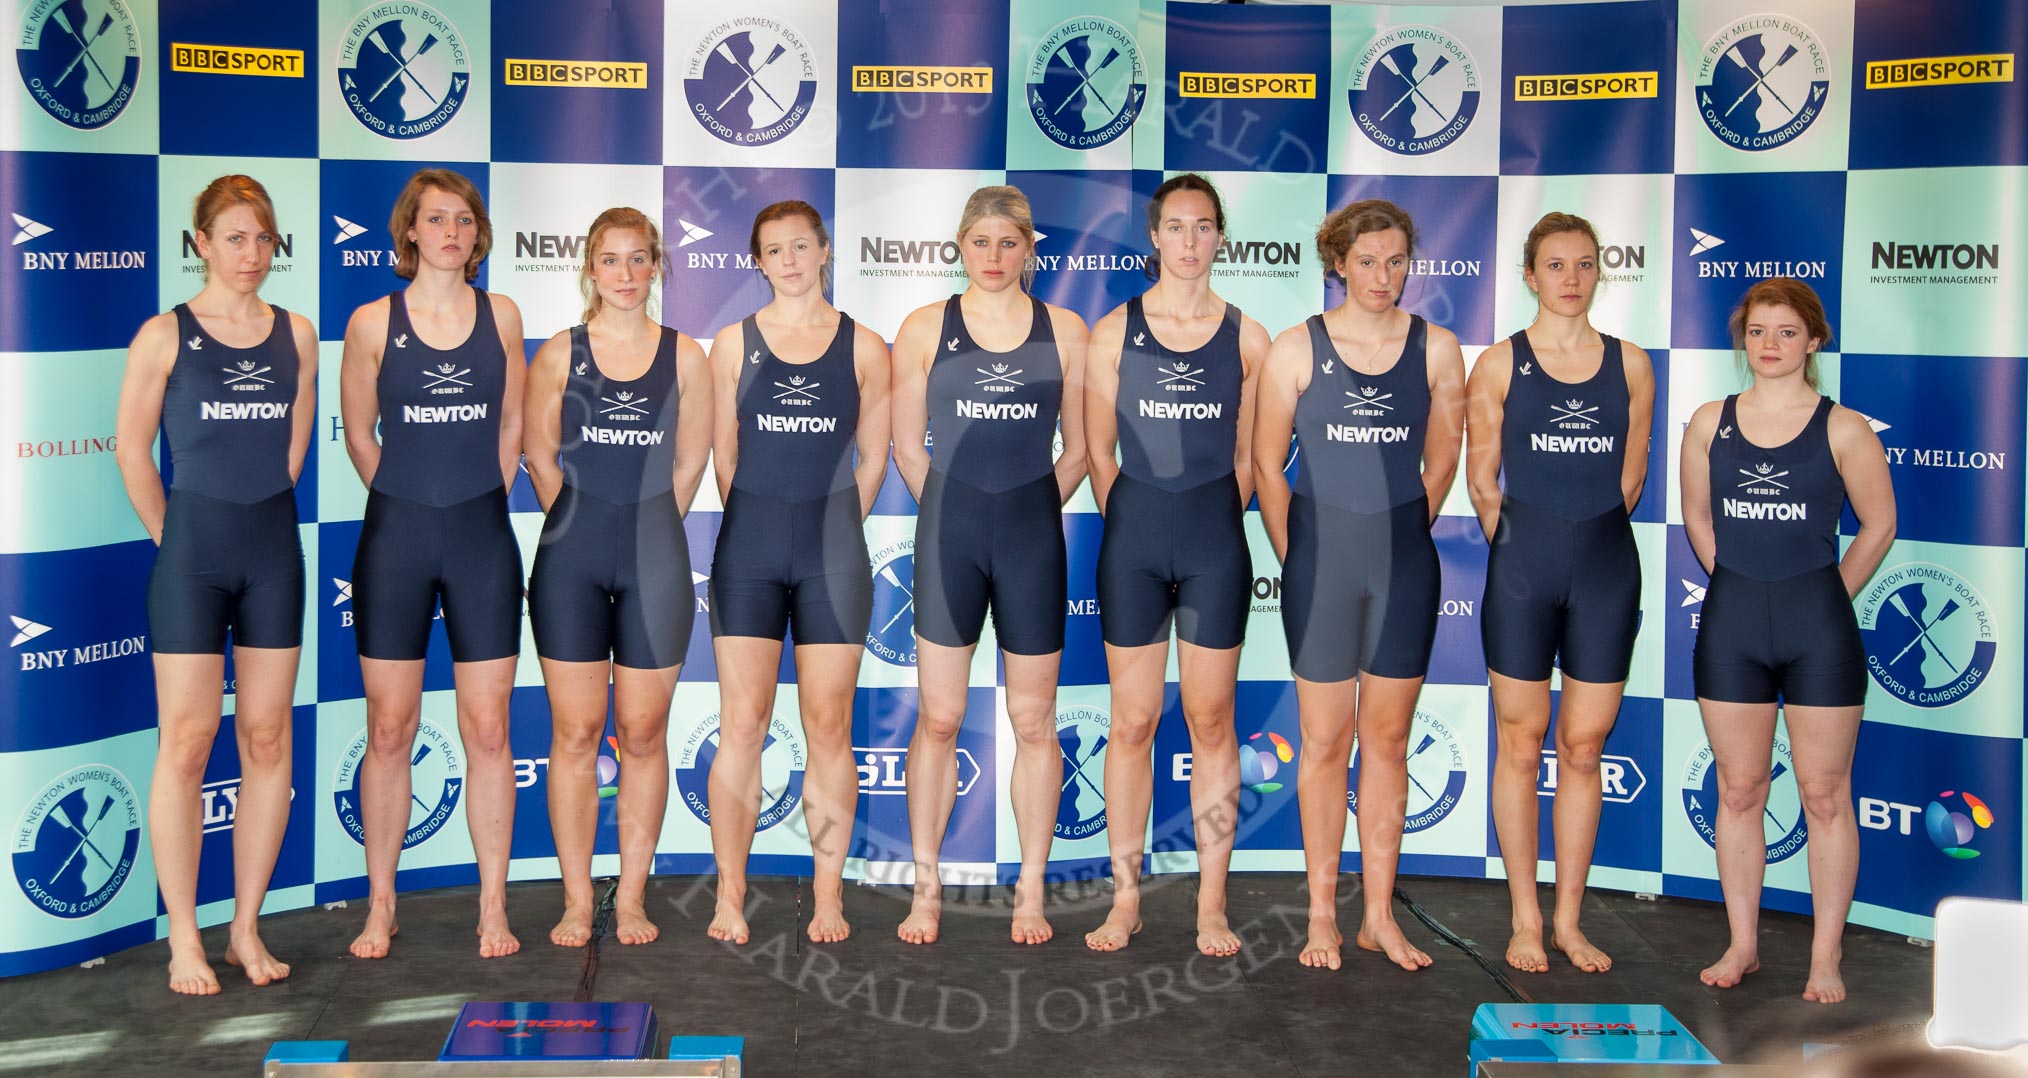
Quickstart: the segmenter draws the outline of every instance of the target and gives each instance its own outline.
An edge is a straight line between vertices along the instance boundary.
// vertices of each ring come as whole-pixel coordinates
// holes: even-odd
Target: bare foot
[[[288,978],[292,968],[271,955],[256,932],[250,931],[243,933],[235,931],[224,955],[224,961],[230,965],[242,968],[251,983],[257,986],[263,986]]]
[[[1518,927],[1513,930],[1506,953],[1507,965],[1523,972],[1546,973],[1549,968],[1540,925],[1532,927]]]
[[[939,937],[941,902],[940,891],[935,893],[917,890],[912,897],[910,912],[897,929],[897,935],[902,941],[913,944],[927,944],[936,942]]]
[[[711,938],[735,944],[746,944],[750,937],[750,929],[741,909],[737,904],[728,904],[726,899],[721,897],[716,904],[713,918],[707,929],[707,934]]]
[[[186,944],[171,943],[172,958],[168,965],[169,987],[174,993],[194,995],[213,995],[221,992],[219,982],[205,955],[201,940],[194,937]]]
[[[1740,983],[1746,975],[1759,970],[1756,951],[1749,949],[1743,950],[1735,946],[1728,949],[1717,962],[1700,972],[1699,978],[1705,985],[1721,988],[1730,988]],[[1813,964],[1812,979],[1814,984],[1815,969]]]
[[[509,923],[503,907],[489,909],[482,905],[480,917],[475,933],[480,939],[479,953],[482,958],[491,958],[511,955],[519,951],[521,944],[509,929]]]
[[[1427,954],[1410,944],[1396,922],[1390,919],[1378,924],[1364,921],[1354,940],[1361,948],[1384,953],[1392,961],[1406,970],[1417,971],[1432,964],[1432,960]]]
[[[1343,939],[1336,922],[1335,911],[1323,913],[1312,913],[1309,918],[1308,937],[1299,956],[1299,962],[1306,967],[1340,970],[1342,963],[1341,951]]]
[[[557,946],[572,948],[585,946],[590,941],[593,918],[592,907],[567,902],[562,917],[550,933],[550,941]]]
[[[643,901],[632,900],[615,904],[616,935],[622,945],[635,945],[653,942],[659,937],[659,929],[646,915]]]
[[[820,943],[842,942],[849,937],[852,929],[842,913],[842,900],[826,900],[820,899],[815,901],[807,933],[811,942]]]
[[[1224,913],[1200,913],[1198,917],[1197,947],[1202,954],[1212,957],[1223,957],[1235,954],[1241,949],[1241,940],[1231,929]]]
[[[1125,904],[1116,902],[1108,916],[1098,929],[1088,933],[1085,938],[1086,945],[1094,951],[1109,952],[1121,950],[1127,946],[1132,936],[1142,930],[1143,923],[1139,916],[1137,903]]]
[[[1840,970],[1842,951],[1828,956],[1813,956],[1807,983],[1803,995],[1804,1000],[1828,1004],[1840,1002],[1846,998],[1846,991]]]
[[[1017,880],[1015,892],[1015,903],[1010,930],[1010,938],[1015,944],[1040,945],[1053,939],[1053,928],[1043,914],[1044,902],[1039,885],[1031,891],[1023,888]]]
[[[1559,928],[1553,930],[1549,942],[1549,946],[1564,953],[1574,967],[1588,973],[1602,973],[1611,969],[1612,962],[1609,956],[1592,944],[1575,926],[1567,929]]]
[[[369,905],[368,919],[363,929],[350,946],[350,953],[356,957],[366,959],[378,959],[386,957],[391,947],[391,940],[399,932],[392,901],[384,905],[376,902]]]

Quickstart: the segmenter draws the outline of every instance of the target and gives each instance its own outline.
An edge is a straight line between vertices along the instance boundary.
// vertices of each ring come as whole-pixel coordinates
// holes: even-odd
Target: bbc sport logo
[[[471,71],[468,50],[456,26],[438,10],[415,0],[392,0],[371,6],[354,19],[341,40],[336,71],[341,99],[360,124],[383,137],[407,140],[433,133],[449,123],[459,111],[470,87]]]
[[[27,5],[16,47],[18,69],[29,95],[50,116],[70,127],[82,130],[102,129],[117,120],[135,95],[141,70],[141,35],[134,17],[124,0],[33,0]]]
[[[1098,16],[1082,16],[1062,21],[1043,35],[1032,55],[1027,74],[1027,102],[1029,114],[1043,134],[1058,145],[1077,150],[1093,149],[1116,141],[1132,127],[1142,108],[1146,94],[1146,76],[1141,52],[1131,33],[1118,22]]]
[[[16,828],[11,863],[17,882],[30,902],[45,913],[65,919],[85,918],[100,911],[120,893],[136,865],[141,832],[139,803],[129,779],[117,769],[101,764],[87,764],[70,770],[48,783],[29,801]]]

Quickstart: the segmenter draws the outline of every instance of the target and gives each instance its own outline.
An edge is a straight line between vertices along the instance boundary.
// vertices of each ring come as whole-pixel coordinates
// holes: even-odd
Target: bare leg
[[[1841,974],[1842,932],[1850,907],[1860,858],[1851,787],[1852,763],[1863,707],[1826,708],[1791,705],[1785,709],[1793,764],[1808,828],[1808,862],[1813,904],[1813,934],[1810,971],[1803,999],[1831,1004],[1844,1000],[1847,992]]]
[[[857,762],[852,750],[852,702],[862,651],[861,644],[815,644],[796,647],[800,708],[809,755],[804,782],[804,807],[811,837],[814,864],[813,907],[808,933],[811,942],[839,942],[849,937],[851,929],[842,911],[842,871],[851,843],[858,793]]]
[[[598,806],[596,763],[600,738],[605,728],[610,662],[566,662],[544,658],[541,662],[552,715],[552,736],[546,780],[549,815],[565,898],[563,916],[549,934],[553,945],[582,948],[590,939],[596,904],[590,874],[596,833]]]
[[[355,957],[375,959],[388,955],[393,935],[397,935],[395,876],[409,819],[412,796],[411,753],[420,717],[420,698],[425,661],[360,658],[366,705],[367,749],[360,766],[359,793],[369,891],[369,910],[366,924],[349,949]]]
[[[969,670],[976,646],[947,647],[917,637],[918,717],[909,745],[906,763],[907,805],[914,872],[914,889],[910,912],[896,931],[900,939],[911,944],[934,943],[939,935],[942,892],[939,871],[940,852],[956,796],[956,739],[966,713]]]
[[[1085,936],[1088,948],[1100,951],[1122,950],[1141,928],[1139,878],[1151,806],[1153,737],[1161,715],[1168,643],[1152,645],[1127,648],[1106,644],[1111,690],[1111,717],[1103,771],[1106,829],[1115,891],[1110,912],[1101,926]],[[1072,783],[1085,781],[1073,776]]]
[[[225,961],[243,969],[250,982],[260,987],[288,977],[292,968],[269,954],[258,931],[258,919],[287,828],[291,791],[294,690],[301,648],[267,649],[235,647],[236,696],[235,727],[242,773],[234,820],[235,909]]]
[[[1189,728],[1192,750],[1190,800],[1199,862],[1198,949],[1208,957],[1236,954],[1242,944],[1227,920],[1227,879],[1238,823],[1239,766],[1234,711],[1240,648],[1208,649],[1178,639],[1178,651],[1182,709]]]
[[[1362,924],[1354,940],[1361,948],[1381,952],[1402,968],[1413,971],[1431,965],[1431,957],[1408,942],[1394,917],[1392,903],[1405,817],[1407,786],[1407,736],[1423,679],[1394,679],[1362,674],[1359,681],[1357,721],[1361,758],[1358,823],[1362,862],[1364,905]]]
[[[219,993],[220,986],[205,954],[196,920],[195,897],[202,838],[201,786],[203,774],[221,718],[223,655],[157,654],[153,658],[157,688],[160,741],[153,771],[149,801],[149,831],[158,880],[169,922],[169,987],[176,993],[206,995]]]
[[[1015,736],[1015,757],[1010,776],[1010,795],[1022,862],[1009,938],[1019,944],[1042,944],[1053,938],[1053,929],[1044,915],[1045,878],[1062,788],[1062,755],[1055,733],[1055,702],[1059,679],[1061,651],[1037,656],[1004,653],[1008,718]]]
[[[1731,934],[1730,946],[1717,962],[1700,973],[1700,981],[1714,987],[1729,988],[1757,969],[1757,918],[1765,868],[1766,837],[1762,820],[1769,792],[1773,737],[1777,715],[1776,705],[1727,703],[1700,698],[1699,703],[1718,775],[1719,799],[1716,833],[1717,866]]]
[[[621,870],[615,902],[616,936],[623,945],[644,944],[659,938],[659,930],[645,914],[645,885],[650,874],[666,808],[669,779],[667,729],[673,691],[681,672],[680,664],[651,669],[613,665],[615,693],[614,711],[620,773],[617,807]]]
[[[721,636],[712,641],[718,666],[720,694],[719,745],[708,777],[708,802],[713,852],[720,880],[713,918],[707,931],[712,938],[744,945],[751,935],[744,911],[748,888],[746,868],[759,811],[761,752],[772,715],[782,642],[758,637]]]
[[[480,915],[475,934],[480,938],[480,957],[500,957],[518,952],[521,943],[511,932],[505,908],[505,886],[511,847],[515,786],[508,721],[516,658],[453,664],[458,726],[467,758],[466,813],[480,879]]]
[[[1507,876],[1510,896],[1512,933],[1505,957],[1510,967],[1527,972],[1547,972],[1548,966],[1537,884],[1539,810],[1537,788],[1541,764],[1540,751],[1550,723],[1551,703],[1548,681],[1523,681],[1490,672],[1491,694],[1497,725],[1497,753],[1492,776],[1492,803],[1495,828]]]
[[[1596,841],[1603,792],[1600,765],[1604,744],[1617,720],[1625,682],[1604,684],[1577,681],[1565,676],[1556,730],[1558,778],[1553,810],[1557,871],[1551,946],[1564,953],[1573,965],[1584,972],[1604,972],[1611,968],[1611,958],[1588,941],[1579,928],[1580,914]]]
[[[1337,923],[1337,894],[1348,811],[1347,776],[1354,739],[1354,717],[1358,682],[1355,677],[1333,683],[1315,682],[1295,677],[1302,751],[1297,762],[1297,798],[1300,812],[1308,889],[1308,938],[1298,958],[1304,967],[1340,969],[1343,938]]]

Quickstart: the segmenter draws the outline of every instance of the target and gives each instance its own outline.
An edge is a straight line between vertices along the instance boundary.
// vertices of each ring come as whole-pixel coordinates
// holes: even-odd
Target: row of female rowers
[[[406,288],[359,308],[348,325],[340,381],[347,448],[370,493],[352,582],[369,742],[359,788],[371,899],[354,955],[384,957],[396,932],[395,871],[416,798],[409,782],[429,628],[440,604],[453,656],[485,956],[515,952],[504,903],[514,795],[506,711],[519,644],[521,577],[504,495],[523,459],[547,515],[526,596],[555,722],[547,790],[566,903],[552,942],[581,946],[592,933],[598,751],[610,695],[621,771],[617,937],[626,944],[657,938],[643,899],[668,791],[666,724],[695,606],[683,517],[711,456],[725,507],[708,597],[722,706],[708,797],[719,888],[711,935],[746,942],[747,859],[761,803],[761,760],[785,638],[791,640],[808,758],[802,791],[817,873],[811,939],[846,939],[841,882],[858,790],[850,707],[873,598],[861,525],[892,457],[920,505],[913,595],[921,710],[907,756],[914,899],[899,936],[926,944],[940,933],[939,851],[956,793],[955,750],[974,650],[992,613],[1017,749],[1009,786],[1022,856],[1010,937],[1047,942],[1045,870],[1068,762],[1053,733],[1068,581],[1060,507],[1088,474],[1106,523],[1096,581],[1113,697],[1103,780],[1114,907],[1086,944],[1115,951],[1137,931],[1154,733],[1173,634],[1194,760],[1190,802],[1199,855],[1198,948],[1216,956],[1240,949],[1224,908],[1240,781],[1233,708],[1252,577],[1241,514],[1254,495],[1284,571],[1284,613],[1302,725],[1298,783],[1312,908],[1305,964],[1341,965],[1336,899],[1353,737],[1363,743],[1358,815],[1366,907],[1356,942],[1411,970],[1431,961],[1397,926],[1390,901],[1406,802],[1409,727],[1434,637],[1440,573],[1428,527],[1456,472],[1468,415],[1473,435],[1466,482],[1493,547],[1482,621],[1500,736],[1493,805],[1515,909],[1509,963],[1541,971],[1551,946],[1588,971],[1610,966],[1576,924],[1599,811],[1598,754],[1618,712],[1636,629],[1640,571],[1627,516],[1644,483],[1654,386],[1646,354],[1590,327],[1598,239],[1583,218],[1551,213],[1529,232],[1523,274],[1541,304],[1535,323],[1482,355],[1469,385],[1455,336],[1398,307],[1416,237],[1409,215],[1377,199],[1335,210],[1318,229],[1318,249],[1347,299],[1275,339],[1209,288],[1226,221],[1214,186],[1189,173],[1163,183],[1147,207],[1153,286],[1094,325],[1028,295],[1032,214],[1016,188],[981,188],[958,223],[968,287],[907,317],[891,348],[825,299],[831,245],[822,217],[803,202],[776,203],[755,218],[750,248],[773,300],[702,347],[651,316],[664,250],[654,223],[630,208],[600,213],[585,244],[585,318],[523,363],[513,302],[469,286],[491,244],[483,200],[456,172],[423,170],[398,198],[389,226]],[[235,650],[243,781],[236,841],[238,908],[226,957],[261,984],[286,975],[254,924],[286,819],[288,714],[301,629],[301,566],[291,493],[314,415],[314,330],[257,298],[272,252],[272,208],[254,180],[226,176],[198,198],[206,289],[137,336],[122,400],[122,445],[145,447],[161,421],[175,465],[168,497],[145,449],[120,458],[138,514],[164,547],[148,596],[164,728],[150,817],[179,992],[218,989],[196,931],[197,786],[218,722],[218,688],[228,630]],[[1884,553],[1893,504],[1873,434],[1815,395],[1811,356],[1830,332],[1806,286],[1767,281],[1743,300],[1734,331],[1752,357],[1753,390],[1700,412],[1685,459],[1685,520],[1702,559],[1764,581],[1759,532],[1730,541],[1703,494],[1720,447],[1825,443],[1864,526],[1844,570],[1855,589]],[[1721,873],[1743,890],[1778,696],[1785,695],[1814,835],[1839,852],[1832,800],[1811,793],[1848,766],[1858,703],[1841,652],[1814,683],[1784,656],[1721,654],[1699,641],[1699,681],[1728,798],[1720,822]],[[1546,934],[1536,892],[1536,769],[1551,719],[1550,668],[1561,665],[1556,913]],[[1856,844],[1828,872],[1811,991],[1830,999]],[[1733,984],[1753,963],[1751,909],[1734,909],[1735,946],[1706,979]],[[1815,705],[1835,712],[1813,739],[1795,716]]]

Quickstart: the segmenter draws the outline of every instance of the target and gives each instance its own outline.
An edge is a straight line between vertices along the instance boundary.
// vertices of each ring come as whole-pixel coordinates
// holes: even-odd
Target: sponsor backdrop
[[[2024,539],[2028,217],[1998,211],[2028,198],[2028,9],[2007,0],[1963,0],[1942,20],[1921,0],[1663,0],[1539,7],[1205,5],[1144,0],[765,0],[732,6],[624,0],[566,9],[533,0],[217,0],[5,0],[15,71],[0,73],[0,487],[0,807],[12,853],[0,889],[0,975],[47,968],[156,938],[163,930],[143,819],[156,736],[143,590],[155,553],[127,507],[114,464],[114,405],[124,346],[142,320],[200,286],[187,207],[210,176],[245,170],[274,192],[282,233],[266,296],[314,318],[324,343],[318,436],[299,493],[311,612],[295,716],[295,799],[271,905],[280,910],[364,894],[356,786],[364,720],[349,597],[364,494],[344,455],[336,388],[340,339],[351,308],[396,286],[384,221],[395,190],[422,163],[461,169],[488,195],[496,241],[481,282],[521,303],[532,347],[575,319],[583,229],[607,204],[635,204],[662,220],[671,270],[661,317],[702,339],[767,298],[746,248],[752,212],[777,198],[806,198],[832,220],[838,303],[880,333],[963,284],[953,231],[963,197],[978,184],[1016,182],[1036,204],[1038,293],[1092,321],[1145,286],[1144,197],[1169,171],[1204,170],[1226,192],[1231,226],[1213,273],[1217,289],[1275,332],[1336,301],[1311,242],[1326,209],[1357,197],[1395,198],[1420,217],[1423,238],[1403,304],[1457,331],[1468,358],[1533,317],[1517,266],[1521,236],[1542,211],[1575,210],[1600,225],[1604,274],[1594,320],[1654,355],[1660,390],[1648,488],[1636,512],[1646,609],[1629,696],[1607,751],[1596,885],[1713,898],[1715,780],[1688,673],[1705,581],[1683,538],[1673,462],[1690,413],[1740,385],[1723,322],[1749,280],[1784,273],[1815,284],[1840,331],[1824,363],[1827,390],[1871,418],[1886,447],[1901,510],[1900,539],[1856,603],[1874,678],[1852,791],[1864,850],[1855,921],[1922,936],[1941,894],[2022,894]],[[1411,737],[1406,871],[1484,877],[1502,873],[1487,811],[1492,728],[1477,626],[1486,547],[1459,486],[1435,529],[1445,574],[1438,650]],[[903,775],[915,705],[913,501],[891,478],[866,526],[878,591],[855,705],[861,804],[850,871],[862,879],[907,879]],[[1300,869],[1293,782],[1302,745],[1279,620],[1280,571],[1255,519],[1251,627],[1237,696],[1244,807],[1237,866]],[[1082,491],[1067,511],[1069,642],[1055,727],[1065,774],[1054,856],[1064,874],[1104,871],[1103,770],[1110,720],[1092,574],[1103,523]],[[672,781],[659,870],[709,870],[705,777],[718,744],[716,675],[703,618],[720,505],[708,481],[688,521],[699,624],[668,730]],[[953,879],[1007,879],[1019,859],[1004,791],[1015,753],[989,630],[958,741],[958,798],[946,851]],[[439,633],[426,680],[404,888],[474,880],[449,665]],[[549,717],[532,648],[525,645],[513,705],[516,878],[555,874],[544,806]],[[790,685],[769,728],[756,862],[763,871],[808,871],[801,793],[806,747]],[[1190,752],[1172,684],[1157,759],[1150,860],[1160,870],[1191,869]],[[1807,838],[1785,742],[1776,745],[1768,820],[1769,906],[1805,910]],[[228,722],[204,781],[203,917],[227,918],[237,774]],[[525,556],[541,524],[524,481],[512,497]],[[1545,753],[1541,794],[1567,780]],[[597,869],[614,868],[610,811]],[[607,759],[606,792],[628,779]]]

